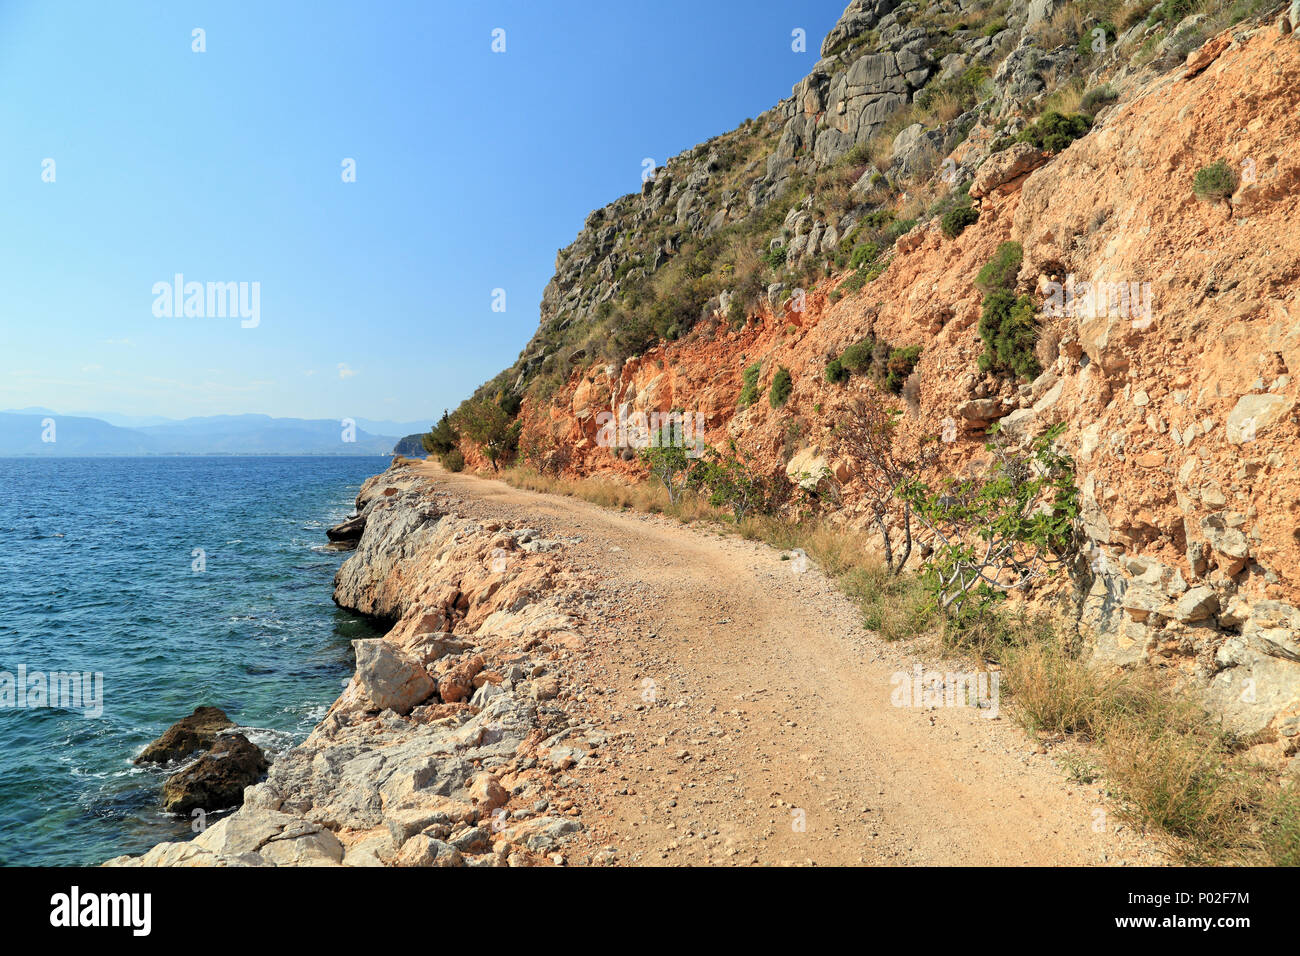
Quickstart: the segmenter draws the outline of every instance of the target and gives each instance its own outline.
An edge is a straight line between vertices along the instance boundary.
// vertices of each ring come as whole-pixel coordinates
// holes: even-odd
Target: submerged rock
[[[197,752],[210,749],[216,742],[221,733],[236,726],[220,708],[209,706],[200,706],[190,715],[172,725],[159,737],[145,748],[135,759],[135,764],[154,763],[162,764],[179,760]]]

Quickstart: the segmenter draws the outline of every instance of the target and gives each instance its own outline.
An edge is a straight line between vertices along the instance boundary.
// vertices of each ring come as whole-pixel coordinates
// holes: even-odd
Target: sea
[[[326,529],[350,514],[361,482],[387,467],[387,457],[303,457],[0,458],[0,856],[0,865],[96,865],[116,855],[141,853],[160,841],[191,839],[199,821],[162,812],[159,799],[167,771],[131,763],[144,746],[199,705],[218,706],[271,757],[302,740],[342,690],[353,669],[350,640],[378,636],[375,624],[332,603],[332,578],[346,554],[327,549]],[[51,673],[82,675],[80,693],[71,680],[53,681]]]

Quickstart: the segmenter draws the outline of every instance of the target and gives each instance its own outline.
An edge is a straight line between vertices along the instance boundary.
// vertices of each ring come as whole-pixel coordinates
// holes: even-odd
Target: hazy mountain
[[[29,455],[61,456],[76,455],[178,455],[237,454],[254,455],[278,454],[291,455],[390,455],[398,437],[374,434],[359,425],[353,430],[346,430],[339,419],[314,420],[270,417],[265,415],[235,415],[196,417],[178,421],[162,419],[158,423],[126,428],[92,417],[59,414],[46,409],[25,409],[18,412],[0,413],[0,456]],[[53,431],[46,424],[53,419]]]
[[[156,439],[133,430],[120,428],[98,419],[43,413],[30,414],[0,413],[0,455],[10,456],[21,455],[68,456],[91,455],[140,455],[161,453]],[[53,427],[48,424],[52,419]]]

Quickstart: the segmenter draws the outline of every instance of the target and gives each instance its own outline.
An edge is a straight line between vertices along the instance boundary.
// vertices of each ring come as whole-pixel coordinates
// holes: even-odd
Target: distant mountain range
[[[106,414],[60,414],[41,407],[0,412],[0,456],[268,455],[391,455],[400,436],[423,427],[417,423],[378,422],[356,418],[354,429],[346,429],[341,420],[280,418],[254,414],[198,417],[176,420],[159,417],[136,417]],[[377,433],[376,427],[394,426],[391,434]]]

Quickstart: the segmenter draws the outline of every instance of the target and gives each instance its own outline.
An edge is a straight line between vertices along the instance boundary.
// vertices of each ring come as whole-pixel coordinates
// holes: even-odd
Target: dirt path
[[[769,546],[655,517],[615,511],[579,500],[527,492],[498,482],[421,465],[419,470],[487,516],[581,539],[568,557],[599,582],[587,598],[588,645],[580,656],[572,709],[610,733],[610,742],[596,771],[578,774],[574,799],[583,804],[591,855],[609,847],[620,864],[1126,864],[1163,862],[1153,845],[1119,821],[1097,785],[1075,783],[1002,712],[994,719],[975,707],[893,706],[894,674],[921,663],[926,671],[962,669],[946,661],[916,658],[913,647],[887,644],[862,628],[858,610],[813,566],[801,574]]]

